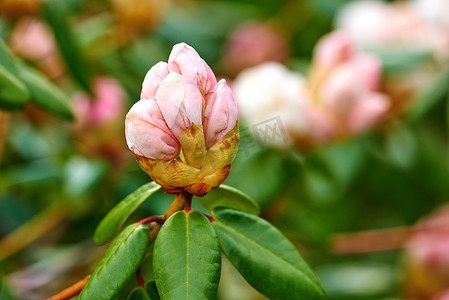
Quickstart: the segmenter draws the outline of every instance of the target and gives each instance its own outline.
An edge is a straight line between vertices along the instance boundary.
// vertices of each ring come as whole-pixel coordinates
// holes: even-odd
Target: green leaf
[[[146,282],[145,286],[145,290],[151,300],[160,300],[160,298],[156,285],[155,281],[148,281],[150,282]]]
[[[138,287],[131,292],[127,298],[127,300],[151,300],[144,289],[142,287]]]
[[[0,39],[0,65],[2,65],[6,70],[14,75],[17,75],[18,69],[17,71],[17,67],[15,63],[15,58],[11,53],[7,46],[1,38]]]
[[[74,115],[71,108],[70,101],[67,95],[61,91],[58,87],[45,78],[39,73],[31,68],[23,64],[19,65],[19,77],[24,83],[30,92],[32,101],[43,108],[50,113],[68,120],[74,120]]]
[[[139,266],[146,253],[149,242],[149,231],[148,226],[142,225],[131,224],[123,230],[111,244],[95,269],[83,290],[77,299],[80,300],[108,300],[113,298],[122,288]]]
[[[305,262],[295,248],[282,233],[269,223],[259,217],[227,208],[216,208],[213,215],[216,220],[213,225],[216,230],[223,251],[231,262],[252,286],[270,299],[297,299],[312,300],[325,298],[324,291],[318,278]]]
[[[5,69],[1,64],[0,67],[0,109],[13,110],[22,108],[29,98],[29,94],[27,89],[23,83],[12,74]]]
[[[145,283],[145,287],[146,288],[138,287],[131,292],[127,299],[128,300],[160,300],[160,299],[156,286],[155,281],[150,281]]]
[[[215,232],[207,218],[200,213],[195,211],[186,212],[180,211],[171,216],[163,225],[155,241],[153,257],[153,267],[156,284],[161,299],[166,300],[178,300],[189,299],[193,300],[204,299],[215,299],[219,282],[221,265],[221,254],[217,237]]]
[[[94,242],[98,245],[105,244],[115,236],[129,216],[139,207],[143,204],[146,199],[160,189],[161,187],[153,181],[142,186],[129,195],[115,206],[105,217],[100,223],[96,229],[94,236]]]
[[[55,39],[61,54],[63,56],[69,70],[73,76],[86,91],[90,91],[88,67],[82,56],[78,45],[75,41],[73,34],[69,28],[68,21],[71,16],[65,1],[53,0],[48,0],[43,2],[43,9],[45,18],[54,33]]]
[[[227,207],[232,208],[250,213],[256,215],[260,213],[260,209],[259,205],[248,196],[241,191],[235,188],[222,184],[217,188],[208,192],[205,196],[196,198],[205,209],[212,211],[216,207]]]

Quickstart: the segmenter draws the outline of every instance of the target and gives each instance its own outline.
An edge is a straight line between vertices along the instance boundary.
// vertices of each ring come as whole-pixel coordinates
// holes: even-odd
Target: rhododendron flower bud
[[[217,81],[211,69],[192,47],[182,43],[174,46],[167,63],[160,62],[151,68],[146,75],[142,86],[141,99],[131,109],[126,118],[125,129],[128,147],[136,157],[139,164],[153,179],[170,193],[178,193],[184,191],[200,196],[219,186],[227,176],[230,170],[230,165],[236,154],[239,139],[237,118],[238,112],[232,93],[225,80]]]

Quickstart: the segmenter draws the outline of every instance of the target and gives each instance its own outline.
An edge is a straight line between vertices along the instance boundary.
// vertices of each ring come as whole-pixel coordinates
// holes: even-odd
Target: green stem
[[[185,208],[186,200],[186,199],[190,198],[191,200],[192,195],[188,193],[184,192],[182,193],[176,194],[175,200],[173,202],[170,207],[166,212],[165,214],[160,217],[162,221],[162,222],[155,223],[155,225],[151,228],[150,233],[150,243],[154,242],[163,222],[164,222],[172,215],[176,212],[181,210]]]

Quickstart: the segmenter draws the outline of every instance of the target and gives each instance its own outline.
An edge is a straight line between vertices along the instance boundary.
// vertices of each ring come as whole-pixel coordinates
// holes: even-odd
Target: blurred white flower
[[[244,118],[248,124],[252,125],[260,123],[275,117],[280,117],[284,128],[289,129],[287,132],[300,132],[304,131],[306,125],[303,114],[304,110],[304,103],[301,96],[305,93],[305,79],[299,74],[295,74],[289,71],[286,67],[279,63],[268,62],[241,72],[234,82],[233,87],[240,113]]]

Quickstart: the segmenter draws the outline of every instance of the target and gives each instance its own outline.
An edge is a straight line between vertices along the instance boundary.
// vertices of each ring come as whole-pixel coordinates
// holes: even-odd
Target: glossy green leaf
[[[222,184],[217,188],[208,192],[205,196],[197,198],[201,205],[208,210],[211,211],[216,207],[227,207],[232,208],[250,213],[256,215],[260,213],[260,209],[259,205],[248,196],[241,191],[235,188]]]
[[[259,217],[227,208],[218,208],[213,211],[216,221],[212,224],[216,230],[222,249],[230,261],[253,287],[270,299],[297,299],[312,300],[325,298],[324,291],[318,278],[305,262],[295,248],[282,233],[269,223]]]
[[[128,300],[160,300],[155,283],[154,281],[150,281],[146,283],[145,282],[145,287],[138,287],[133,290],[129,295],[127,299]]]
[[[187,214],[184,210],[176,213],[165,222],[160,231],[155,241],[153,257],[153,267],[156,284],[161,299],[166,300],[178,300],[189,299],[193,300],[204,299],[215,299],[219,282],[221,265],[221,254],[217,237],[215,231],[207,218],[197,211],[191,211]]]
[[[31,101],[40,106],[50,113],[62,118],[69,120],[74,120],[74,115],[72,111],[69,97],[54,84],[44,77],[39,73],[31,68],[23,64],[19,65],[19,77],[30,91],[31,97]]]
[[[70,14],[67,5],[65,1],[53,0],[48,0],[43,3],[43,9],[45,18],[54,33],[55,39],[61,54],[66,62],[69,71],[81,86],[88,91],[90,90],[89,83],[89,78],[88,67],[82,56],[78,45],[75,40],[73,34],[69,28],[68,21],[70,18]]]
[[[26,103],[29,97],[28,91],[24,84],[12,74],[5,69],[1,64],[0,66],[0,109],[10,110],[14,110],[19,109]]]
[[[122,226],[129,216],[139,207],[143,204],[146,199],[160,189],[161,187],[153,181],[140,187],[116,205],[104,218],[100,223],[97,228],[94,235],[94,242],[98,245],[104,244],[111,240],[119,231]]]
[[[77,299],[80,300],[107,300],[111,299],[121,290],[124,285],[135,272],[139,266],[146,253],[149,242],[149,230],[147,226],[141,225],[131,224],[122,231],[111,244],[95,269],[83,290]]]

